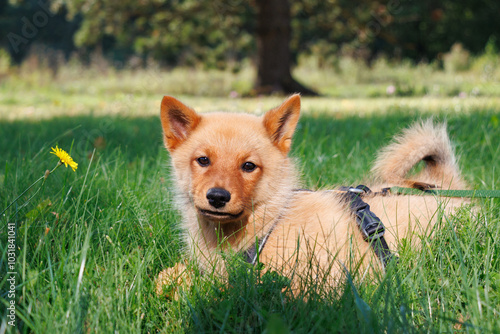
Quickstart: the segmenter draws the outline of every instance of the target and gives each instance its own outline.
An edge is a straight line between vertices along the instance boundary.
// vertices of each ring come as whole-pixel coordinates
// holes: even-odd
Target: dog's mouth
[[[216,219],[225,221],[238,219],[242,216],[243,212],[243,210],[240,212],[236,214],[222,212],[212,211],[204,209],[198,208],[198,212],[202,215],[208,218]]]

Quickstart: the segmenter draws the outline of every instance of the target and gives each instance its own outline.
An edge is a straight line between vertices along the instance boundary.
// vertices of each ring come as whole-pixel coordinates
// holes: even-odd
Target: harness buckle
[[[367,241],[372,241],[381,238],[385,233],[385,227],[379,218],[370,211],[365,211],[365,209],[362,209],[355,212],[357,218],[356,220],[366,242]]]
[[[353,188],[352,187],[348,189],[349,192],[354,193],[360,194],[366,192],[363,189]]]

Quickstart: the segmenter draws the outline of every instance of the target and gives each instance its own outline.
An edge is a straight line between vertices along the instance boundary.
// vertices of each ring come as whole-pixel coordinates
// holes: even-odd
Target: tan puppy
[[[294,131],[299,119],[300,107],[300,95],[292,95],[280,106],[269,111],[262,117],[247,114],[213,113],[200,115],[174,98],[164,97],[161,106],[161,118],[165,145],[171,156],[173,181],[176,186],[178,210],[183,214],[182,227],[184,231],[188,257],[196,262],[202,271],[215,270],[223,275],[225,270],[219,253],[230,250],[253,255],[259,250],[259,260],[267,269],[276,268],[285,275],[317,278],[322,277],[335,284],[345,265],[349,270],[366,270],[381,263],[368,242],[364,241],[347,202],[336,191],[293,191],[299,187],[292,160],[288,156]],[[428,121],[407,129],[389,146],[381,151],[373,169],[377,181],[369,186],[374,192],[393,185],[410,186],[415,183],[405,177],[417,163],[424,160],[425,168],[411,180],[448,189],[456,189],[464,187],[444,125],[435,125]],[[428,234],[441,212],[448,213],[464,202],[460,199],[443,199],[432,196],[403,196],[399,195],[377,196],[365,195],[363,199],[386,226],[385,238],[391,250],[396,250],[398,241],[403,237],[417,243],[411,236]],[[184,266],[180,264],[161,273],[158,282],[159,293],[163,284],[170,284],[183,272]]]

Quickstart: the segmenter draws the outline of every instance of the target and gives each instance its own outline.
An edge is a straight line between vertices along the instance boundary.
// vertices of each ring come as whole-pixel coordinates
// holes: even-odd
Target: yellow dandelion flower
[[[61,149],[56,146],[56,148],[52,148],[53,152],[49,152],[53,154],[54,154],[60,159],[60,163],[65,165],[65,167],[70,166],[75,172],[78,166],[78,163],[74,162],[71,156],[65,151]]]

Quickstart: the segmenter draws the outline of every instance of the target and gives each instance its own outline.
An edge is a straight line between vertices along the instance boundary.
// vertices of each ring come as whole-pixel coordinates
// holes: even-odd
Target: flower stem
[[[62,163],[60,160],[58,163],[51,171],[44,173],[44,175],[39,178],[26,189],[18,196],[0,213],[0,217],[15,203],[16,203],[19,198],[20,198],[27,192],[35,185],[40,181],[43,180],[42,185],[42,187],[44,183],[48,176],[49,175],[55,171]],[[40,189],[38,189],[25,203],[30,201],[33,197],[33,196],[37,194]],[[23,208],[24,204],[20,206]]]
[[[28,191],[36,184],[40,181],[44,179],[46,177],[44,176],[43,176],[38,179],[25,190],[4,209],[0,214],[1,217],[12,205]]]

